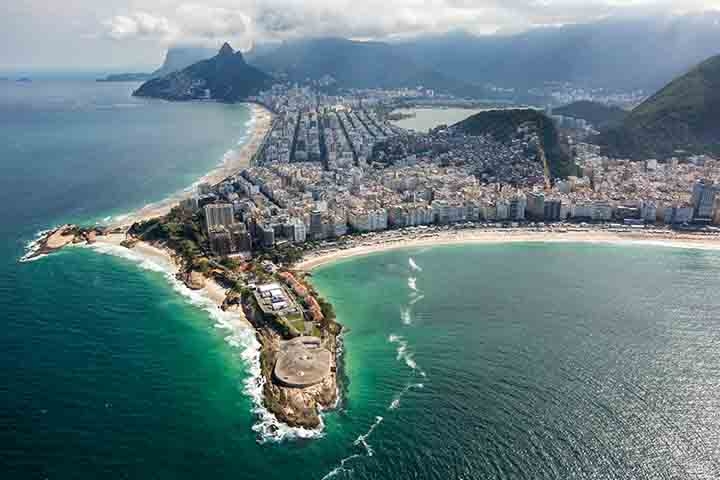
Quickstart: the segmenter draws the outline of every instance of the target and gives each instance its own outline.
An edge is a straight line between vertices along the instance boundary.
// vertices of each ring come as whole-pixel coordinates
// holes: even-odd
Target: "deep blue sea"
[[[0,343],[0,471],[3,479],[193,479],[205,477],[255,479],[720,479],[720,253],[657,247],[580,244],[470,245],[388,252],[327,265],[314,272],[315,286],[334,303],[341,322],[346,325],[344,400],[339,410],[326,414],[322,437],[274,442],[256,432],[258,417],[253,399],[253,337],[232,328],[199,298],[188,296],[148,259],[108,255],[86,248],[72,248],[29,263],[17,263],[35,232],[66,221],[93,222],[155,201],[189,185],[219,162],[247,133],[248,108],[207,103],[177,104],[131,99],[132,85],[40,81],[29,84],[0,84],[0,308],[4,319]]]

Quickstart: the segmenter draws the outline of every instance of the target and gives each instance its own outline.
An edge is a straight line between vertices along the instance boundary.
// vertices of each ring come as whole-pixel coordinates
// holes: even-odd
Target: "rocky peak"
[[[235,53],[232,47],[227,42],[223,44],[223,45],[219,51],[218,55],[221,56],[230,56],[234,54]]]

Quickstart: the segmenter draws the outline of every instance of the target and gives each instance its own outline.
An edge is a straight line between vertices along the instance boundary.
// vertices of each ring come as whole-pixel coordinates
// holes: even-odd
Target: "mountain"
[[[568,147],[562,141],[553,121],[543,113],[537,110],[529,109],[505,109],[480,112],[452,126],[452,130],[469,135],[492,135],[497,141],[510,142],[516,137],[519,127],[527,125],[533,126],[538,135],[547,160],[550,173],[553,178],[565,178],[570,175],[575,175],[577,168],[568,152]]]
[[[208,98],[228,102],[240,101],[271,85],[271,77],[246,63],[241,52],[235,52],[229,44],[225,43],[217,54],[212,58],[198,62],[179,71],[157,78],[152,79],[143,84],[132,94],[136,96],[159,98],[170,100],[189,100],[201,98]]]
[[[720,82],[720,55],[710,58],[670,83],[633,110],[620,126],[601,133],[598,139],[609,155],[642,159],[652,157],[668,158],[679,150],[690,152],[705,153],[709,152],[720,154]]]
[[[579,119],[585,120],[597,128],[603,129],[612,127],[621,124],[629,112],[619,107],[607,105],[601,103],[589,101],[578,101],[567,105],[553,109],[553,114]]]
[[[173,72],[181,70],[197,62],[213,57],[216,53],[215,49],[200,47],[170,47],[167,52],[162,66],[149,75],[153,78],[163,77]]]
[[[537,28],[519,34],[478,36],[460,32],[409,39],[394,43],[395,50],[421,65],[432,68],[461,81],[476,84],[490,83],[502,87],[528,88],[537,87],[547,82],[568,82],[586,87],[625,91],[639,89],[654,91],[706,58],[717,53],[717,46],[720,42],[720,12],[678,16],[671,15],[636,18],[611,18],[588,24],[572,24],[556,27]]]
[[[250,63],[280,78],[285,78],[293,82],[306,82],[332,78],[332,85],[342,88],[396,88],[421,86],[462,96],[480,96],[485,93],[482,87],[447,76],[440,71],[416,62],[388,43],[372,41],[356,41],[339,38],[314,38],[284,42],[274,48],[267,48],[252,54],[249,58]]]

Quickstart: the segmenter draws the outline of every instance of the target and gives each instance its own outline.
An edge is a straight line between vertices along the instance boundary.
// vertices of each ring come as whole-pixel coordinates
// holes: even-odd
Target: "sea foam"
[[[279,421],[263,404],[263,391],[265,380],[261,373],[260,360],[260,352],[261,346],[255,335],[254,329],[236,312],[224,312],[202,290],[192,290],[175,277],[176,266],[161,256],[146,255],[134,249],[128,249],[122,246],[97,243],[87,247],[99,253],[113,255],[131,261],[146,270],[162,273],[176,292],[180,293],[191,304],[206,311],[211,317],[214,327],[228,331],[225,341],[230,345],[240,350],[240,356],[246,366],[247,377],[244,381],[243,393],[251,399],[253,404],[252,411],[257,420],[252,428],[257,435],[258,443],[277,442],[301,438],[317,438],[323,435],[324,426],[321,419],[321,425],[316,429],[310,429],[291,427]]]

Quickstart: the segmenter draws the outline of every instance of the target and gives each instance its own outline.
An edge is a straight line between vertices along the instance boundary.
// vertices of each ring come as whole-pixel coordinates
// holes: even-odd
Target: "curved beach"
[[[260,104],[247,104],[251,110],[251,125],[247,139],[237,150],[230,151],[222,163],[202,177],[194,184],[205,183],[216,184],[228,177],[248,167],[253,156],[257,151],[271,127],[273,117],[272,113]],[[158,202],[152,203],[128,214],[111,219],[108,226],[112,228],[128,227],[136,222],[166,215],[175,205],[193,194],[193,189],[189,188],[172,195]]]
[[[720,250],[720,235],[703,235],[662,230],[612,231],[598,229],[556,230],[541,230],[526,228],[509,228],[507,229],[480,229],[450,230],[428,233],[421,231],[400,231],[377,234],[370,237],[360,237],[350,248],[336,248],[320,249],[306,254],[301,262],[295,266],[299,269],[307,271],[334,262],[355,257],[369,255],[389,250],[478,243],[512,243],[548,242],[627,244],[665,246],[679,248],[690,248]]]

